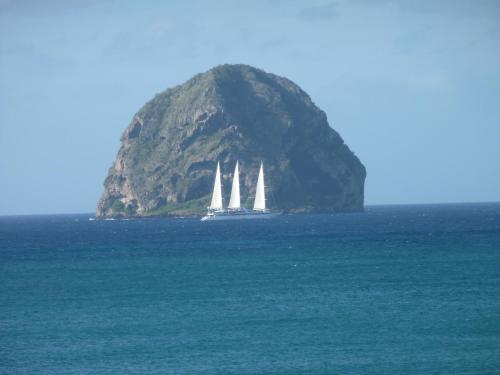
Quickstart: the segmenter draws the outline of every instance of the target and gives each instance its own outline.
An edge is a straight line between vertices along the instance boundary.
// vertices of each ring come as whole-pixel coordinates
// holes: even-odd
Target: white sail
[[[214,184],[213,193],[211,202],[210,209],[215,210],[220,210],[223,208],[222,199],[221,183],[220,172],[220,166],[218,161]]]
[[[236,163],[233,179],[231,193],[230,200],[228,208],[231,209],[239,209],[240,207],[240,192],[239,179],[239,175],[238,160]]]
[[[254,210],[264,211],[266,209],[265,198],[264,177],[263,167],[263,163],[261,163],[256,189],[254,205]]]

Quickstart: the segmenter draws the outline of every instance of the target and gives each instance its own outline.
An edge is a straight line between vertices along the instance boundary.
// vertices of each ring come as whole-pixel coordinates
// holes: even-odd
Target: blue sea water
[[[89,215],[0,217],[0,374],[500,374],[500,203],[483,204],[392,206],[368,207],[364,214],[290,215],[267,221],[200,222],[194,219],[169,219],[89,221]]]

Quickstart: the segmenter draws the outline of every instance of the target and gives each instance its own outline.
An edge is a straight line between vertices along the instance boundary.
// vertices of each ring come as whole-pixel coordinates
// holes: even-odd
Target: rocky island
[[[364,166],[343,141],[339,134],[329,126],[325,113],[317,107],[303,90],[288,79],[245,65],[222,65],[195,76],[185,83],[158,94],[137,112],[121,137],[122,145],[104,183],[105,189],[97,205],[97,217],[157,216],[162,215],[198,215],[204,213],[209,202],[217,160],[221,166],[223,194],[228,195],[235,163],[239,160],[242,203],[248,201],[248,207],[254,193],[260,161],[266,165],[266,183],[272,190],[271,206],[287,212],[350,212],[363,211],[365,171]]]

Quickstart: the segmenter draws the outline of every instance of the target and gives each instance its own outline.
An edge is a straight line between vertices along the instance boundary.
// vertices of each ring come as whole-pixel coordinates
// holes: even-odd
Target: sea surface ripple
[[[364,214],[286,215],[266,221],[201,222],[195,219],[89,220],[90,215],[24,216],[0,217],[0,374],[500,374],[500,203],[368,207]]]

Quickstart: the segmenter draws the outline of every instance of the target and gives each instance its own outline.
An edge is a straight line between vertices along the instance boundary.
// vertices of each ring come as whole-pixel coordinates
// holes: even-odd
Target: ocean
[[[204,222],[191,218],[89,221],[90,215],[22,216],[0,217],[0,374],[487,374],[500,374],[500,203],[368,207],[364,214],[283,215],[275,220]]]

